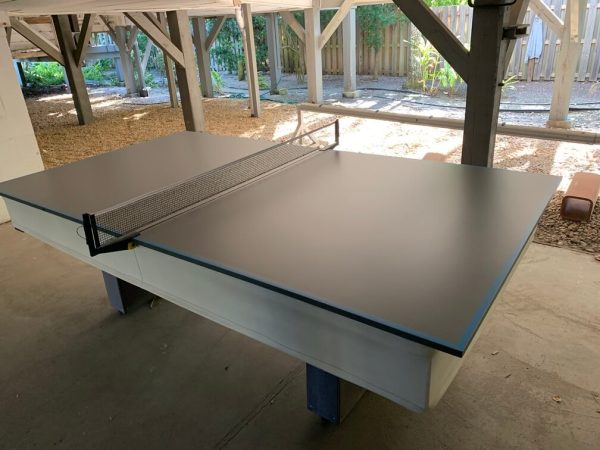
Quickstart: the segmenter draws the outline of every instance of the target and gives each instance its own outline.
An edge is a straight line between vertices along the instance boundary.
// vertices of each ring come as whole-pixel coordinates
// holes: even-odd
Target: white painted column
[[[344,78],[343,97],[351,98],[355,98],[359,97],[360,93],[357,89],[356,80],[356,7],[352,7],[348,12],[344,19],[342,24],[343,32],[343,74]]]
[[[566,128],[570,128],[570,123],[567,119],[570,105],[571,93],[578,61],[581,52],[580,39],[583,29],[587,0],[568,0],[567,5],[561,42],[556,69],[556,73],[553,86],[553,95],[549,117],[547,124],[549,127]]]
[[[242,3],[240,8],[236,8],[236,18],[242,35],[244,52],[246,64],[246,76],[248,84],[249,101],[252,117],[260,117],[260,93],[259,88],[255,46],[251,7],[250,3]]]
[[[270,13],[265,16],[266,21],[267,39],[269,65],[270,79],[271,83],[270,90],[271,94],[279,94],[278,83],[281,77],[281,52],[279,30],[278,21],[278,17],[276,13]]]
[[[0,13],[0,162],[0,182],[35,172],[43,170],[43,166],[32,126],[12,62],[12,56],[7,42],[5,29],[2,23],[8,23],[8,17]],[[0,199],[0,223],[8,221],[9,217],[4,201]]]
[[[305,22],[306,44],[306,64],[308,83],[308,101],[312,103],[323,103],[323,97],[322,60],[322,55],[319,42],[321,33],[320,24],[320,0],[313,0],[313,7],[309,9],[304,9]]]

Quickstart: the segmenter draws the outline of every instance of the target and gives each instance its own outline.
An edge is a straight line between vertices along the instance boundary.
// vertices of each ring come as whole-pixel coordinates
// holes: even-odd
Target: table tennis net
[[[141,231],[186,211],[216,196],[295,161],[316,151],[334,147],[339,142],[339,126],[337,121],[316,129],[287,141],[209,171],[135,198],[123,203],[92,214],[84,214],[83,223],[86,239],[91,255],[126,249],[130,241]],[[332,145],[318,147],[312,146],[294,145],[293,142],[332,125],[335,125],[335,141]]]

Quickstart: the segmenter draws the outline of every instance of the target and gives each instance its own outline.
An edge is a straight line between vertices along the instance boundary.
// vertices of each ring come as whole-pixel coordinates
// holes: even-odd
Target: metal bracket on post
[[[508,40],[514,40],[527,35],[528,31],[529,24],[517,24],[519,25],[509,27],[505,27],[503,31],[503,39]]]

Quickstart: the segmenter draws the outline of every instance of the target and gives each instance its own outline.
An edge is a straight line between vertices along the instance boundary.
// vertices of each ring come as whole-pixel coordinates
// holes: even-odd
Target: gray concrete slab
[[[99,272],[3,224],[0,228],[0,448],[204,448],[488,448],[599,449],[600,436],[600,360],[600,265],[588,255],[532,244],[502,298],[497,301],[479,340],[439,406],[424,414],[414,414],[374,394],[367,394],[340,427],[327,426],[305,409],[304,364],[161,300],[153,309],[144,306],[127,316],[120,316],[109,308]]]

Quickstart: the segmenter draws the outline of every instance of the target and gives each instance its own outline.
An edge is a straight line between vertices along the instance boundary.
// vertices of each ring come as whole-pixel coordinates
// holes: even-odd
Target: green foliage
[[[383,43],[383,33],[385,28],[400,21],[402,16],[399,9],[395,5],[389,4],[380,4],[376,5],[360,6],[357,9],[357,15],[360,27],[363,34],[364,43],[369,47],[378,51],[381,47]]]
[[[241,35],[235,19],[229,18],[224,21],[223,26],[217,38],[218,44],[213,46],[210,51],[216,59],[219,66],[224,68],[230,73],[238,72],[238,60],[243,59]],[[217,19],[211,19],[207,21],[214,26]]]
[[[64,83],[64,75],[62,67],[57,62],[23,62],[23,68],[25,73],[27,85],[28,84],[35,87],[59,85]]]
[[[214,91],[220,94],[223,93],[224,85],[223,79],[222,78],[218,71],[212,70],[211,71],[211,76],[213,84],[213,87]]]
[[[86,66],[82,68],[83,74],[85,79],[88,80],[98,81],[99,82],[105,81],[110,77],[105,73],[109,70],[113,69],[113,62],[109,59],[102,59],[95,62],[94,64]]]
[[[413,51],[413,55],[418,71],[415,81],[420,89],[424,92],[433,95],[437,93],[440,87],[447,89],[451,93],[455,93],[456,85],[461,79],[454,69],[445,61],[431,43],[421,38],[418,42],[412,43]]]
[[[458,5],[467,4],[467,0],[425,0],[425,4],[426,3],[431,7],[449,6],[454,5]]]
[[[259,75],[258,77],[258,81],[259,89],[269,89],[270,87],[270,81],[263,75]]]
[[[148,70],[147,70],[144,75],[144,82],[147,87],[155,88],[158,87],[158,84],[154,78],[153,74]]]

